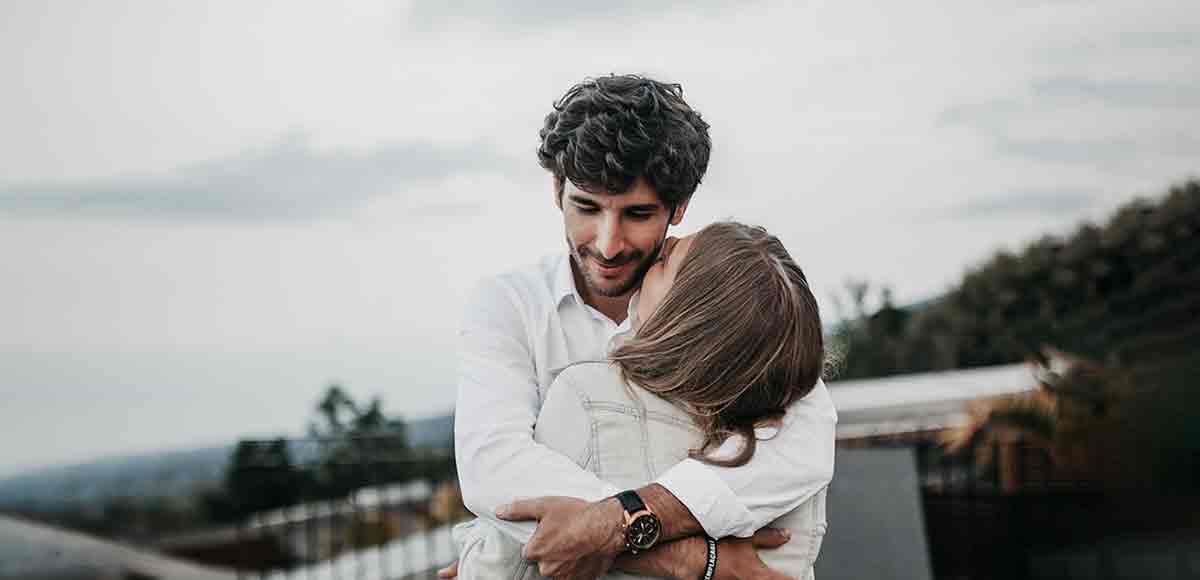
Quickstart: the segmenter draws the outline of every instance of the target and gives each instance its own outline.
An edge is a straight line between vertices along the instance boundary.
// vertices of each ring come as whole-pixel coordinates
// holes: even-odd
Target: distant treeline
[[[1103,225],[1085,224],[1068,237],[1045,236],[1018,253],[999,252],[980,267],[966,274],[959,285],[941,298],[916,308],[896,308],[885,291],[882,307],[871,313],[860,312],[834,331],[834,342],[843,352],[839,378],[849,379],[1007,363],[1024,360],[1048,345],[1119,366],[1159,365],[1196,352],[1200,337],[1200,181],[1191,180],[1171,189],[1161,200],[1138,199],[1122,207]],[[861,305],[868,288],[865,284],[851,288],[851,299]]]

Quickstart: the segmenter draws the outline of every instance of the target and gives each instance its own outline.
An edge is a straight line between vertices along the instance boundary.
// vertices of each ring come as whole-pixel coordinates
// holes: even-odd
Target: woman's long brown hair
[[[766,420],[782,418],[789,404],[811,392],[823,369],[824,346],[818,308],[804,274],[777,238],[762,229],[734,222],[717,222],[699,231],[678,271],[673,286],[635,336],[610,355],[627,383],[646,389],[683,408],[693,417],[705,436],[702,446],[690,455],[709,464],[732,467],[748,463],[756,448],[755,426]],[[730,435],[740,435],[744,442],[737,456],[716,458],[711,455]]]

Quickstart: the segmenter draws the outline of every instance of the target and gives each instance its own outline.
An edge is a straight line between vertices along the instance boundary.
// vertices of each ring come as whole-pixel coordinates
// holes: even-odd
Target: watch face
[[[661,527],[657,517],[651,514],[644,514],[637,517],[628,527],[626,531],[626,540],[631,547],[644,550],[653,546],[657,540],[661,531]]]

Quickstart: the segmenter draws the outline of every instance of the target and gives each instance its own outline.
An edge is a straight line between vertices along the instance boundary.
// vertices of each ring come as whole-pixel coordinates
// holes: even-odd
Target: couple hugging
[[[539,163],[553,175],[553,199],[563,217],[568,253],[483,282],[470,297],[460,331],[460,372],[455,427],[457,465],[464,503],[479,518],[454,529],[460,560],[438,573],[443,578],[477,579],[712,578],[810,578],[825,529],[825,493],[833,475],[836,414],[821,377],[825,356],[818,307],[803,273],[778,240],[761,228],[720,221],[682,238],[668,236],[668,227],[679,224],[706,170],[711,146],[707,123],[684,101],[680,87],[636,76],[611,76],[586,81],[570,89],[554,106],[540,133]]]

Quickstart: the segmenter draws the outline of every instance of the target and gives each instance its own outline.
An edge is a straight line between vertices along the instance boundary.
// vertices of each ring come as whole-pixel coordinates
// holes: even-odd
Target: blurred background
[[[679,233],[725,217],[763,225],[782,239],[813,282],[842,365],[831,385],[841,416],[839,465],[822,577],[969,578],[1200,578],[1200,400],[1194,378],[1200,369],[1200,42],[1195,1],[834,2],[505,2],[2,2],[0,19],[0,513],[0,578],[293,576],[395,578],[424,573],[451,557],[447,526],[465,515],[455,496],[451,417],[455,392],[455,328],[465,294],[478,279],[563,250],[561,220],[534,154],[542,118],[566,88],[588,76],[632,72],[682,84],[686,98],[712,126],[713,160]],[[861,511],[872,486],[910,498]]]

